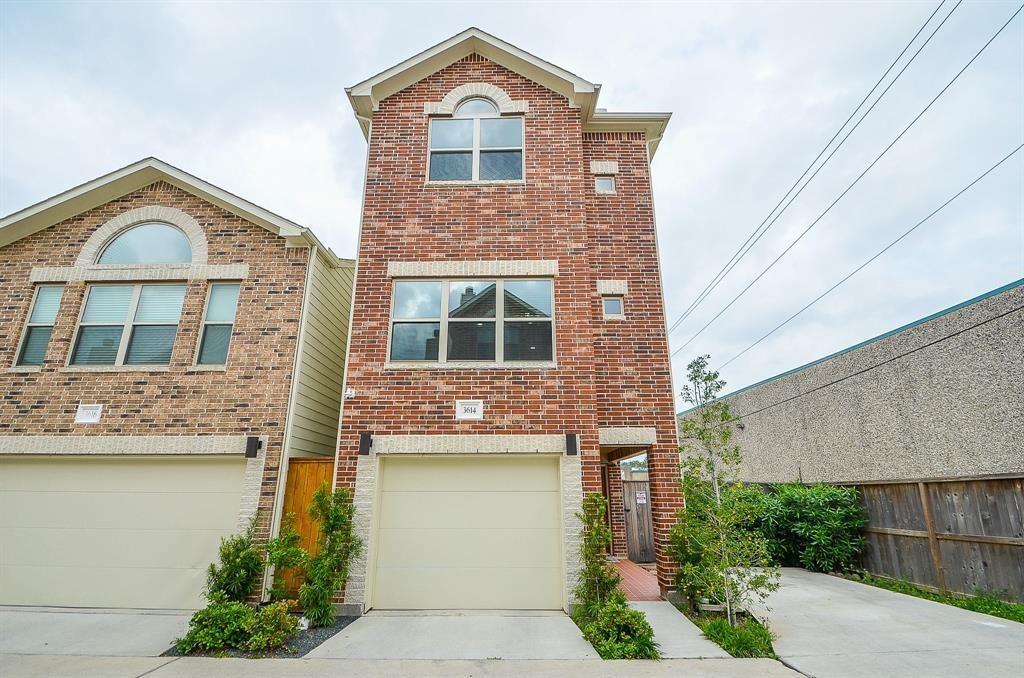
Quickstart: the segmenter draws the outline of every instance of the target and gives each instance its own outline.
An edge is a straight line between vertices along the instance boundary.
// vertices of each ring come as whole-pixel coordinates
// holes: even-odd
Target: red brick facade
[[[309,249],[285,247],[285,239],[167,183],[158,182],[9,244],[0,251],[0,376],[0,435],[153,436],[259,435],[267,437],[265,469],[259,503],[262,535],[267,534],[275,495],[301,310]],[[170,365],[163,370],[93,371],[65,367],[87,284],[80,282],[67,282],[43,366],[35,371],[11,371],[33,297],[32,268],[72,266],[90,235],[105,222],[127,210],[150,205],[176,207],[196,219],[206,234],[209,264],[248,264],[248,277],[242,280],[228,364],[224,370],[198,371],[193,368],[209,281],[189,281]],[[88,425],[73,423],[78,403],[101,403],[105,407],[101,423]]]
[[[346,384],[356,395],[345,402],[339,440],[338,484],[354,487],[359,434],[579,434],[584,491],[601,491],[599,427],[656,427],[658,445],[649,451],[652,501],[661,588],[671,587],[672,568],[666,556],[665,539],[680,503],[673,400],[646,143],[643,132],[584,133],[580,109],[571,107],[564,97],[474,53],[381,101],[372,121]],[[392,288],[387,269],[390,261],[449,261],[454,260],[557,260],[559,273],[554,278],[556,368],[452,369],[386,369]],[[423,105],[438,102],[453,88],[468,83],[487,83],[499,87],[515,101],[525,101],[525,183],[509,185],[431,185],[425,182],[428,120]],[[626,280],[625,320],[604,320],[597,280]],[[596,195],[590,160],[618,161],[617,189],[615,195]],[[453,411],[455,399],[485,399],[488,414],[483,421],[455,421]]]

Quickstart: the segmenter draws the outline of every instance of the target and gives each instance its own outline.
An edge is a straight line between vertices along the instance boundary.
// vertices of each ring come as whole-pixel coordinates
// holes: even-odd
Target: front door
[[[653,533],[650,504],[650,490],[648,481],[622,481],[627,543],[627,552],[629,560],[639,563],[645,563],[654,562]]]

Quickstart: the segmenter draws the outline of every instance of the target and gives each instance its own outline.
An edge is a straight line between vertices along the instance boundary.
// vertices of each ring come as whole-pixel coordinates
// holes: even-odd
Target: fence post
[[[926,483],[922,482],[917,483],[926,527],[933,566],[939,588],[943,592],[947,592],[947,587],[944,570],[941,559],[941,555],[934,525],[929,495],[926,488]]]

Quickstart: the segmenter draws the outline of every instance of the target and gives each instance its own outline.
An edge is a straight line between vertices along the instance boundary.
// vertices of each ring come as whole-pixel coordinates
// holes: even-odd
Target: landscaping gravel
[[[250,658],[300,658],[345,628],[360,617],[352,616],[336,616],[333,626],[313,628],[302,631],[283,648],[268,652],[251,652],[235,649],[228,649],[217,651],[194,653],[190,656],[204,656]],[[160,656],[183,656],[178,651],[176,646],[173,646]]]

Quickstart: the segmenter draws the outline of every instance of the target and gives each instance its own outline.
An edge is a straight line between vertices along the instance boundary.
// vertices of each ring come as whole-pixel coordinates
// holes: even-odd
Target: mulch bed
[[[192,653],[191,656],[250,658],[254,659],[263,658],[300,658],[342,630],[359,617],[353,616],[336,616],[333,626],[312,628],[300,632],[284,647],[278,650],[267,652],[252,652],[235,649]],[[173,646],[160,656],[184,656]]]

